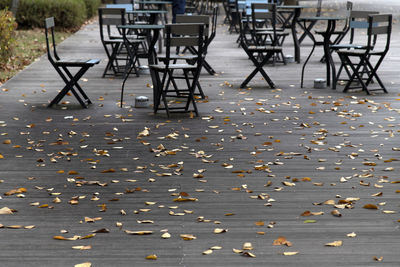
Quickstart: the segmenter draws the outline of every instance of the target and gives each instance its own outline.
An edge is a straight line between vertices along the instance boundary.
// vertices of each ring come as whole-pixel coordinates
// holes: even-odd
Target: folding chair
[[[251,3],[252,19],[252,35],[254,39],[254,43],[259,46],[270,44],[270,45],[275,47],[282,46],[285,39],[289,34],[288,32],[280,31],[278,32],[276,27],[277,19],[277,13],[275,4],[271,4]],[[273,65],[280,58],[282,62],[286,65],[286,61],[282,49],[280,50],[276,50],[276,54],[273,55]],[[272,27],[265,27],[270,25]]]
[[[367,34],[363,33],[369,28],[368,19],[368,15],[375,15],[380,13],[376,11],[351,11],[349,18],[349,29],[350,35],[348,43],[342,43],[334,44],[330,45],[331,52],[336,51],[340,49],[366,49],[368,38]],[[361,35],[365,36],[362,45],[359,38],[358,42],[354,44],[354,38],[357,33],[358,38]],[[337,75],[336,80],[339,80],[342,71],[346,66],[341,64],[338,71]],[[368,72],[367,66],[364,66],[359,74],[363,75]],[[373,45],[376,41],[375,37]]]
[[[123,74],[125,66],[120,64],[120,60],[126,61],[127,56],[125,52],[125,57],[120,57],[124,42],[120,33],[116,28],[117,25],[125,25],[125,8],[98,8],[99,21],[100,37],[108,59],[108,62],[104,70],[102,77],[104,77],[107,75],[113,75],[115,76]],[[112,73],[107,73],[112,70]]]
[[[240,34],[240,44],[250,59],[256,67],[248,76],[242,83],[240,87],[244,89],[254,76],[259,72],[267,82],[271,88],[275,88],[274,84],[268,75],[262,67],[267,64],[268,60],[270,60],[275,53],[282,51],[282,47],[279,47],[268,45],[257,46],[247,41],[250,40],[246,37],[246,33],[243,28],[243,24],[241,19],[241,15],[239,15],[239,19],[240,23],[239,22]]]
[[[317,22],[317,21],[314,20],[312,21],[307,20],[307,17],[302,17],[298,19],[298,21],[300,26],[303,30],[304,31],[298,40],[299,40],[300,45],[307,35],[308,36],[312,39],[313,40],[314,40],[313,36],[309,36],[311,33],[312,28],[314,27]],[[315,17],[320,17],[321,13],[322,5],[322,0],[317,0],[316,12]],[[303,23],[303,24],[301,23],[302,21]]]
[[[153,83],[155,92],[154,107],[155,114],[159,110],[166,110],[167,115],[169,118],[171,112],[175,111],[180,112],[185,112],[194,111],[197,117],[198,115],[198,111],[194,96],[194,92],[198,81],[202,66],[204,42],[204,25],[192,23],[190,24],[167,24],[165,28],[166,39],[165,43],[166,47],[166,54],[164,64],[156,64],[148,66],[155,72],[156,83]],[[177,47],[189,47],[191,46],[196,47],[197,51],[196,58],[190,63],[178,64],[174,63],[175,59],[174,54],[171,50]],[[168,86],[168,79],[174,76],[172,72],[182,70],[184,75],[187,88],[176,88],[178,94],[169,95]],[[172,97],[186,98],[186,102],[185,106],[172,106],[174,101],[171,102],[167,101],[167,97]],[[190,104],[193,106],[193,110],[189,110]],[[162,102],[164,107],[160,107]]]
[[[54,35],[54,29],[55,25],[53,16],[45,19],[45,31],[46,43],[48,59],[57,72],[65,83],[64,87],[58,94],[50,103],[48,106],[49,107],[59,103],[64,96],[70,91],[71,91],[83,108],[87,108],[87,105],[92,103],[88,97],[78,83],[79,79],[85,74],[87,70],[100,62],[100,59],[60,59],[57,53]],[[70,70],[70,68],[79,68],[79,70],[73,75]],[[53,49],[50,47],[53,46]],[[80,94],[79,96],[78,91]]]
[[[385,93],[388,93],[380,78],[377,74],[378,69],[386,55],[389,49],[391,36],[392,24],[392,14],[383,14],[381,15],[368,15],[368,40],[365,49],[350,49],[338,50],[337,52],[343,65],[351,67],[349,68],[344,68],[348,74],[349,80],[344,88],[344,92],[348,91],[352,82],[357,81],[362,89],[369,95],[372,91],[377,91],[381,90]],[[365,65],[368,68],[367,77],[365,82],[360,72]],[[375,79],[379,85],[379,88],[373,88],[375,89],[368,88],[373,79]],[[378,41],[375,39],[383,39],[384,48],[377,48]]]
[[[353,6],[353,3],[349,1],[347,1],[346,6],[346,21],[342,29],[333,31],[332,34],[333,35],[337,37],[331,42],[332,45],[336,45],[340,43],[349,31],[350,29],[351,14]],[[319,35],[322,35],[326,32],[322,31],[315,31],[315,33]],[[325,57],[323,56],[320,61],[321,62],[325,62]],[[334,51],[330,50],[330,54],[332,54],[332,52]]]

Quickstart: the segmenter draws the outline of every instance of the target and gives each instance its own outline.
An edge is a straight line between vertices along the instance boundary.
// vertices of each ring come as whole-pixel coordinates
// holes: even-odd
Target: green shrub
[[[10,9],[12,4],[12,0],[0,0],[0,9]]]
[[[13,16],[11,12],[10,12],[6,9],[2,10],[0,10],[0,69],[2,69],[9,60],[12,55],[13,51],[13,45],[15,41],[14,36],[15,36],[15,32],[17,25],[15,22],[15,18]]]
[[[75,29],[81,26],[86,19],[86,7],[84,1],[80,0],[20,0],[17,15],[17,19],[18,25],[25,28],[44,27],[44,20],[48,17],[54,17],[55,19],[56,27],[66,29]]]
[[[87,17],[88,19],[93,17],[93,16],[97,15],[97,11],[101,4],[101,0],[82,0],[85,2],[86,8]]]

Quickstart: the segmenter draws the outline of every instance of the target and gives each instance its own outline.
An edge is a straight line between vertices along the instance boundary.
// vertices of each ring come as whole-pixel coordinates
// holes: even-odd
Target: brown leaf
[[[363,208],[368,209],[378,209],[377,205],[373,204],[367,204],[363,206]]]
[[[111,231],[109,229],[105,228],[100,228],[102,229],[93,230],[92,233],[108,233]]]
[[[112,168],[109,169],[101,171],[101,173],[112,173],[116,172],[116,170]]]
[[[289,247],[292,246],[292,243],[285,238],[286,237],[280,236],[275,240],[274,239],[273,244],[274,246],[281,245],[285,245]]]
[[[17,188],[19,189],[14,189],[9,191],[3,194],[6,196],[14,195],[15,194],[26,193],[27,191],[27,189],[25,188]]]
[[[341,217],[342,215],[338,210],[334,210],[330,212],[332,213],[331,214],[336,217]]]

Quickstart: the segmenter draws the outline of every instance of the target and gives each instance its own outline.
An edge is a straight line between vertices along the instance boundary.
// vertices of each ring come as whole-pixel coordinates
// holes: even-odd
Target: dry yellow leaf
[[[229,230],[227,229],[217,228],[215,229],[214,230],[215,235],[216,234],[225,233]]]
[[[79,250],[89,250],[93,247],[90,245],[84,246],[80,245],[82,246],[73,246],[72,249]]]
[[[343,242],[340,240],[336,241],[335,241],[328,243],[326,243],[325,246],[334,247],[338,247],[342,246]]]
[[[13,214],[13,212],[10,208],[6,207],[4,207],[0,209],[0,215],[11,214]]]
[[[164,233],[163,233],[161,237],[164,239],[169,239],[171,236],[172,235],[167,232],[166,232]]]
[[[353,238],[357,236],[355,232],[354,232],[347,234],[347,237]]]
[[[92,266],[90,262],[85,262],[83,263],[77,264],[73,267],[91,267]]]
[[[245,256],[254,258],[257,256],[255,254],[248,251],[244,251],[242,254],[242,256]]]
[[[153,234],[153,231],[135,231],[125,230],[125,233],[132,235],[148,235]]]
[[[242,250],[252,250],[253,248],[252,243],[248,242],[246,242],[244,243],[242,248],[244,249]]]
[[[286,256],[291,256],[296,255],[300,252],[296,251],[292,251],[294,252],[283,252],[283,255]]]
[[[202,252],[203,255],[208,255],[213,253],[213,250],[209,249]]]
[[[146,258],[148,260],[157,260],[157,258],[158,258],[156,254],[150,254],[152,255],[147,255]]]
[[[184,240],[186,241],[193,240],[197,239],[197,237],[191,234],[181,234],[180,237]]]

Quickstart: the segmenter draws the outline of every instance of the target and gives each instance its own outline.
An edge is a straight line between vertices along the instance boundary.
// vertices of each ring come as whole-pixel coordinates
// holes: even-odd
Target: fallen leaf
[[[347,237],[354,238],[357,236],[355,232],[354,232],[347,234]]]
[[[90,267],[93,265],[89,262],[85,262],[83,263],[77,264],[73,267]]]
[[[132,235],[148,235],[153,234],[153,231],[135,231],[125,230],[124,229],[125,233]]]
[[[4,207],[0,209],[0,215],[11,214],[13,214],[13,210],[7,207]]]
[[[80,245],[82,246],[73,246],[72,249],[79,250],[88,250],[92,249],[92,246],[90,245],[84,246]]]
[[[300,252],[298,251],[295,251],[291,252],[283,252],[283,255],[286,256],[291,256],[296,255]]]
[[[363,208],[368,209],[378,209],[377,205],[371,204],[367,204],[363,206]]]
[[[336,241],[335,241],[328,243],[326,243],[325,246],[334,247],[338,247],[342,246],[343,242],[340,240]]]
[[[281,245],[285,245],[289,247],[293,246],[292,245],[292,243],[285,238],[286,237],[280,236],[275,240],[274,239],[273,244],[274,246]]]
[[[213,253],[213,250],[209,249],[202,252],[203,255],[208,255]]]
[[[157,258],[158,258],[156,254],[150,254],[152,255],[147,255],[145,258],[145,259],[150,260],[157,260]]]
[[[180,237],[184,240],[186,241],[193,240],[197,239],[197,237],[191,234],[181,234]]]

